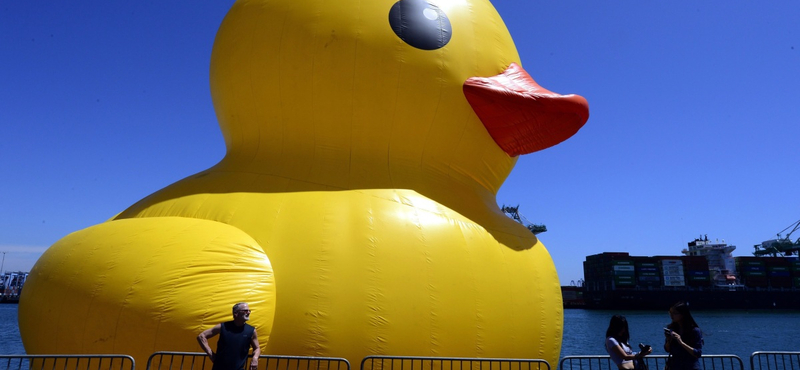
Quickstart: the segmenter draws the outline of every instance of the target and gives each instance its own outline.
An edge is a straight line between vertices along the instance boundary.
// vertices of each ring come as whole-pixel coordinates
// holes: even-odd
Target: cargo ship
[[[561,287],[566,308],[575,308],[625,310],[666,310],[677,301],[687,301],[693,309],[800,309],[800,260],[792,254],[767,256],[763,253],[756,253],[752,256],[741,256],[733,257],[731,253],[737,247],[718,241],[709,241],[707,236],[690,241],[682,256],[632,256],[624,252],[609,252],[587,256],[584,262],[584,281],[579,290],[574,287]],[[765,248],[756,248],[757,252]]]

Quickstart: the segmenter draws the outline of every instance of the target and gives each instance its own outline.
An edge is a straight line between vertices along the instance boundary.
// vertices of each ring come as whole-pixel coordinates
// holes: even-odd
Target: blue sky
[[[608,2],[499,0],[494,3],[513,35],[526,70],[543,86],[559,93],[577,93],[589,99],[591,119],[576,136],[553,148],[523,156],[498,195],[498,204],[518,205],[526,218],[549,227],[540,237],[553,256],[562,284],[581,278],[584,256],[610,250],[640,255],[674,255],[702,233],[738,246],[733,255],[750,255],[752,247],[800,219],[798,150],[800,106],[800,2],[707,1],[661,2],[623,1]],[[209,58],[215,33],[232,1],[197,2],[183,1],[123,3],[89,0],[77,2],[37,1],[7,1],[0,4],[0,212],[0,251],[6,251],[4,270],[29,270],[43,250],[66,234],[106,220],[149,193],[218,162],[225,150],[210,98],[208,83]]]

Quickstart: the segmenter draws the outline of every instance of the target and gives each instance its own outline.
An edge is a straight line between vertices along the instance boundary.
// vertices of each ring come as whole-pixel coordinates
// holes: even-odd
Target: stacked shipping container
[[[686,284],[690,286],[710,286],[711,284],[709,265],[708,260],[703,256],[683,256],[682,260],[684,264],[684,272],[686,280]]]
[[[594,284],[595,289],[620,289],[631,288],[636,286],[635,276],[636,278],[634,262],[627,253],[605,253],[597,255],[588,256],[584,264],[584,270],[585,280]]]
[[[639,286],[646,287],[657,287],[661,285],[661,274],[659,273],[657,260],[655,258],[645,257],[633,257],[634,259],[636,274],[636,282]]]
[[[766,260],[767,274],[770,288],[792,288],[792,281],[790,267],[790,261],[784,258],[778,257],[768,258]]]
[[[793,269],[797,261],[781,257],[736,257],[736,263],[742,283],[746,286],[757,288],[790,288],[793,286],[800,288],[800,282],[793,278]]]
[[[768,287],[768,283],[764,258],[754,257],[735,257],[736,267],[741,283],[748,287],[759,288],[764,288]]]
[[[731,257],[724,268],[708,264],[707,255],[665,256],[647,257],[631,256],[627,253],[603,253],[586,257],[584,264],[585,283],[584,288],[586,309],[663,309],[679,301],[690,301],[697,309],[725,309],[732,308],[755,309],[800,309],[800,262],[797,257]],[[715,273],[726,278],[712,280]]]
[[[619,252],[615,253],[604,253],[585,257],[584,274],[587,287],[592,286],[596,289],[624,289],[658,287],[709,287],[713,284],[708,262],[704,256],[663,256],[649,257],[631,256],[627,253]],[[745,257],[734,257],[740,283],[751,288],[800,288],[800,260],[780,257]]]
[[[615,287],[632,287],[636,285],[635,278],[635,268],[632,260],[617,260],[611,262],[613,270],[613,282]]]
[[[663,278],[663,285],[675,287],[680,286],[685,286],[685,279],[684,275],[683,264],[680,259],[667,258],[663,258],[659,261]]]

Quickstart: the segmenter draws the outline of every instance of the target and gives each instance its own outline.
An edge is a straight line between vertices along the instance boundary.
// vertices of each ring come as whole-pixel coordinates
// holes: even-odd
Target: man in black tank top
[[[256,330],[253,326],[246,324],[251,312],[247,303],[237,303],[233,308],[233,321],[218,324],[198,335],[197,339],[204,352],[208,354],[213,364],[212,370],[240,370],[244,369],[250,347],[253,347],[253,357],[248,370],[256,370],[260,351]],[[212,351],[208,343],[208,339],[220,334],[216,353]]]

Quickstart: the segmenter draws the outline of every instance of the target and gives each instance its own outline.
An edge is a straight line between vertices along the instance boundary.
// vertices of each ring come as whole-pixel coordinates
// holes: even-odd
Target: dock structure
[[[18,303],[25,282],[28,276],[28,272],[17,271],[15,272],[7,272],[0,274],[0,303]]]

